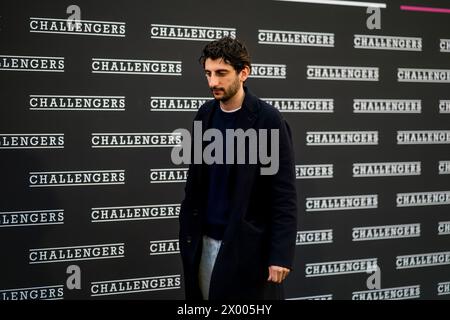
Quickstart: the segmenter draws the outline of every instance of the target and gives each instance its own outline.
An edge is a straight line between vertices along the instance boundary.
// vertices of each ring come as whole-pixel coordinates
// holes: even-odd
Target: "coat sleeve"
[[[272,198],[271,201],[271,221],[269,251],[269,265],[281,266],[292,269],[296,244],[297,222],[297,198],[295,172],[295,162],[291,130],[287,122],[281,118],[279,129],[279,169],[277,173],[272,176],[271,191]]]

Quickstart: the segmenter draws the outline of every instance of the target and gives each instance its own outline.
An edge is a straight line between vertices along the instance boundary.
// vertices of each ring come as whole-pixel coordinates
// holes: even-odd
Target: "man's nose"
[[[210,87],[214,87],[218,85],[219,84],[218,77],[217,77],[213,75],[212,74],[209,78],[209,85]]]

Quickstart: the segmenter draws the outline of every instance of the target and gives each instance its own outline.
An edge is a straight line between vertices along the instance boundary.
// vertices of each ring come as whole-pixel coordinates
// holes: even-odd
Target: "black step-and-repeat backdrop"
[[[188,168],[171,163],[171,149],[178,142],[170,133],[177,128],[189,128],[196,111],[211,96],[198,59],[205,43],[229,34],[247,43],[253,59],[252,75],[247,84],[254,93],[280,110],[292,127],[295,145],[299,214],[295,267],[285,284],[287,299],[444,299],[450,297],[450,13],[448,1],[390,1],[366,3],[354,1],[285,1],[263,0],[241,1],[61,1],[2,1],[0,15],[0,299],[184,299],[183,278],[178,241],[178,216]]]

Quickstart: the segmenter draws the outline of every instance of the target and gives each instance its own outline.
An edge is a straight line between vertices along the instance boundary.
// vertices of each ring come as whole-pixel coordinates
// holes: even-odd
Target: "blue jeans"
[[[208,300],[209,296],[209,292],[211,276],[216,259],[218,253],[222,242],[221,240],[217,240],[203,235],[202,245],[203,243],[201,258],[199,268],[199,284],[202,295],[204,300]]]

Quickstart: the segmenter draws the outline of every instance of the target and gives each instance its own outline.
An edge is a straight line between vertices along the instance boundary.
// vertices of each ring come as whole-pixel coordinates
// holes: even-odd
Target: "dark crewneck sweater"
[[[221,240],[229,220],[229,182],[228,178],[232,164],[225,164],[226,160],[226,129],[236,129],[236,121],[237,117],[240,112],[240,109],[232,112],[225,112],[218,106],[213,115],[211,122],[210,128],[214,128],[221,131],[223,139],[223,164],[219,164],[215,163],[208,166],[209,183],[205,227],[205,231],[206,235],[217,240]]]

